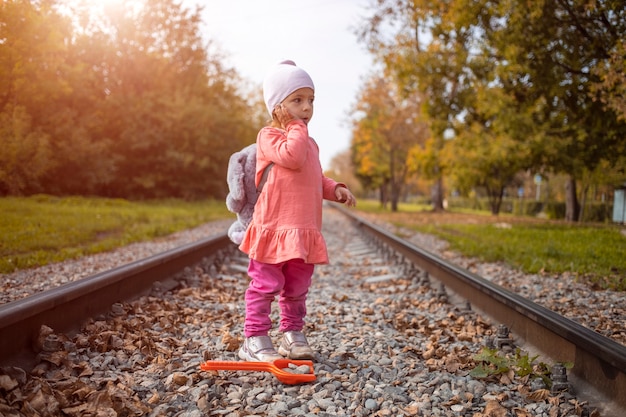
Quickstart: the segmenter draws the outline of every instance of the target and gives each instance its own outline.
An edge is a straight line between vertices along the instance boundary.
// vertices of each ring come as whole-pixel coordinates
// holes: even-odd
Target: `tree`
[[[47,135],[39,131],[33,130],[30,118],[21,107],[11,109],[6,105],[0,116],[0,166],[0,195],[20,195],[34,184],[38,184],[39,180],[49,167],[48,163],[50,156],[49,144]]]
[[[507,87],[519,97],[524,112],[532,113],[534,121],[544,134],[535,136],[536,141],[531,144],[536,168],[544,167],[556,173],[563,173],[569,176],[566,188],[566,220],[579,221],[579,206],[576,183],[586,170],[594,170],[602,161],[617,162],[616,156],[622,151],[626,125],[620,122],[613,111],[605,111],[592,94],[591,87],[595,82],[594,68],[609,59],[609,52],[626,33],[626,4],[609,0],[590,3],[583,0],[551,0],[546,2],[524,3],[524,12],[521,2],[512,2],[507,7],[497,6],[488,1],[483,3],[490,20],[482,19],[480,27],[499,58],[500,74],[506,74]]]
[[[247,103],[237,93],[235,73],[223,68],[217,57],[209,57],[203,45],[199,30],[200,10],[189,11],[176,2],[169,0],[151,0],[147,2],[125,2],[116,9],[109,9],[82,31],[93,32],[93,27],[103,26],[103,36],[110,33],[104,61],[100,65],[105,96],[103,111],[108,120],[102,132],[103,138],[112,138],[111,159],[116,161],[115,180],[107,184],[102,192],[108,195],[136,195],[146,197],[162,197],[169,196],[190,198],[223,194],[225,190],[224,176],[229,155],[240,147],[243,138],[253,142],[256,132],[244,118],[249,111]]]
[[[331,161],[329,170],[325,171],[325,175],[334,178],[339,179],[348,186],[348,187],[355,196],[362,196],[363,193],[361,185],[354,173],[355,171],[350,150],[346,150],[339,153],[334,156]]]
[[[421,174],[433,181],[431,198],[435,211],[443,210],[443,180],[445,173],[445,165],[441,158],[447,131],[452,128],[455,117],[462,111],[459,103],[462,99],[467,79],[465,75],[462,57],[467,55],[468,47],[469,29],[463,26],[453,27],[444,18],[454,7],[447,3],[430,0],[383,0],[378,2],[373,14],[358,33],[362,41],[393,77],[399,91],[408,96],[422,96],[424,121],[428,124],[431,134],[429,145],[418,152],[422,160],[428,160],[427,164],[415,163],[422,168]],[[431,154],[424,155],[425,150]]]
[[[530,145],[539,134],[532,113],[528,111],[527,104],[518,99],[508,80],[498,73],[499,63],[485,54],[475,56],[471,63],[472,69],[467,73],[473,89],[473,94],[467,94],[463,101],[463,117],[457,117],[454,124],[454,135],[447,143],[445,157],[446,169],[458,190],[465,192],[478,188],[484,189],[489,200],[492,214],[498,215],[506,188],[516,182],[518,174],[532,166],[531,149]]]
[[[613,110],[620,121],[626,121],[626,58],[626,39],[622,38],[617,40],[613,49],[609,51],[609,58],[594,68],[593,73],[598,79],[591,85],[591,93],[595,95],[593,97],[599,100],[605,105],[607,110]]]
[[[381,98],[388,96],[385,91],[377,91],[381,84],[372,79],[364,88],[360,95],[354,108],[353,131],[351,144],[352,162],[355,168],[355,174],[365,189],[370,190],[378,189],[382,206],[386,206],[388,197],[387,187],[390,179],[389,166],[384,161],[384,156],[387,152],[385,140],[383,132],[387,130],[384,112],[388,111],[387,107],[380,102]]]
[[[505,132],[498,132],[494,129],[485,129],[484,125],[474,122],[457,137],[448,143],[447,152],[448,170],[458,191],[467,192],[476,188],[483,188],[489,200],[492,215],[498,215],[506,187],[513,183],[517,175],[523,167],[525,150],[521,143],[513,139]]]
[[[59,109],[54,105],[69,91],[66,76],[67,66],[63,58],[66,48],[64,42],[69,32],[69,23],[53,10],[51,2],[42,2],[38,8],[30,1],[4,1],[0,5],[0,105],[1,132],[0,139],[0,172],[0,193],[21,194],[41,190],[41,183],[56,165],[53,156],[51,128],[55,124],[52,114]]]
[[[367,188],[380,188],[381,202],[384,206],[390,200],[392,211],[397,211],[399,200],[410,173],[407,160],[411,147],[424,141],[426,130],[425,124],[419,122],[419,111],[420,101],[414,98],[410,99],[404,98],[395,91],[396,86],[383,77],[373,76],[361,93],[354,110],[352,152],[357,176]]]

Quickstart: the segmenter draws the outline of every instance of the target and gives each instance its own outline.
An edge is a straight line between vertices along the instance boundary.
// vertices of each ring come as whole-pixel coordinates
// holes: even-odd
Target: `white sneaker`
[[[277,353],[273,346],[272,342],[269,336],[253,336],[246,339],[240,348],[238,355],[241,360],[248,361],[272,362],[275,360],[284,358]]]
[[[299,331],[286,331],[284,335],[278,350],[280,354],[291,359],[297,360],[308,359],[314,359],[315,353],[309,345],[305,335]]]

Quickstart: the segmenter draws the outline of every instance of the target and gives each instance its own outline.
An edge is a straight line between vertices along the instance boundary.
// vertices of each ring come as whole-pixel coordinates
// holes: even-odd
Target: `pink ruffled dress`
[[[321,232],[323,199],[337,201],[334,188],[345,185],[324,176],[319,160],[319,148],[313,139],[309,137],[307,126],[301,120],[294,120],[287,125],[285,130],[269,127],[260,130],[257,139],[256,183],[259,184],[265,168],[273,162],[266,181],[255,207],[253,218],[239,247],[253,259],[264,263],[275,264],[294,259],[303,259],[306,263],[317,264],[329,263],[326,244]]]

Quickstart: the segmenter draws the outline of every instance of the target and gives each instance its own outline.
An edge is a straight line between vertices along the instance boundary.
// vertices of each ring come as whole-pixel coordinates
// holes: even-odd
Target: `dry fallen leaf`
[[[0,375],[0,389],[1,389],[6,392],[10,391],[16,387],[17,387],[18,383],[17,381],[7,375]]]
[[[154,392],[152,396],[148,399],[148,403],[151,404],[155,404],[159,402],[160,398],[160,396],[158,392]]]
[[[516,417],[532,417],[532,416],[526,409],[518,407],[516,407],[513,409],[513,413],[514,411]]]
[[[559,417],[560,415],[560,410],[558,405],[554,405],[550,408],[549,415],[551,417]]]
[[[241,343],[238,337],[232,335],[229,330],[225,328],[222,335],[221,341],[224,345],[227,351],[236,351],[239,347]]]
[[[402,410],[408,415],[418,415],[419,409],[420,408],[416,405],[410,405],[406,407]]]
[[[538,402],[543,401],[550,397],[550,391],[546,389],[539,389],[528,394],[528,398],[534,402]]]
[[[499,404],[499,402],[495,400],[489,400],[486,405],[483,415],[485,417],[507,417],[507,410]]]
[[[372,315],[374,314],[374,310],[371,308],[369,307],[367,307],[362,310],[362,314],[367,315]]]
[[[436,349],[434,346],[430,346],[427,350],[422,353],[422,355],[423,359],[428,360],[432,358],[435,354],[436,353]]]

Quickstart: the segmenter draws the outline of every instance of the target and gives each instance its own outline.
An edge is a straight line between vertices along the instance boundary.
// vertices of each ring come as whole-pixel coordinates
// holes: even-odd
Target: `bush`
[[[528,199],[509,198],[505,198],[502,202],[500,213],[521,216],[537,217],[543,214],[547,218],[556,220],[565,218],[566,207],[564,202],[557,202],[555,201],[545,202]],[[585,205],[583,209],[583,222],[593,222],[606,223],[612,221],[612,203],[590,202]],[[476,198],[452,197],[447,200],[449,210],[468,210],[485,211],[490,212],[491,209],[488,198]]]
[[[596,202],[585,205],[583,209],[583,216],[582,220],[585,222],[597,222],[606,223],[612,221],[612,212],[613,208],[611,204],[603,203],[594,203]]]

